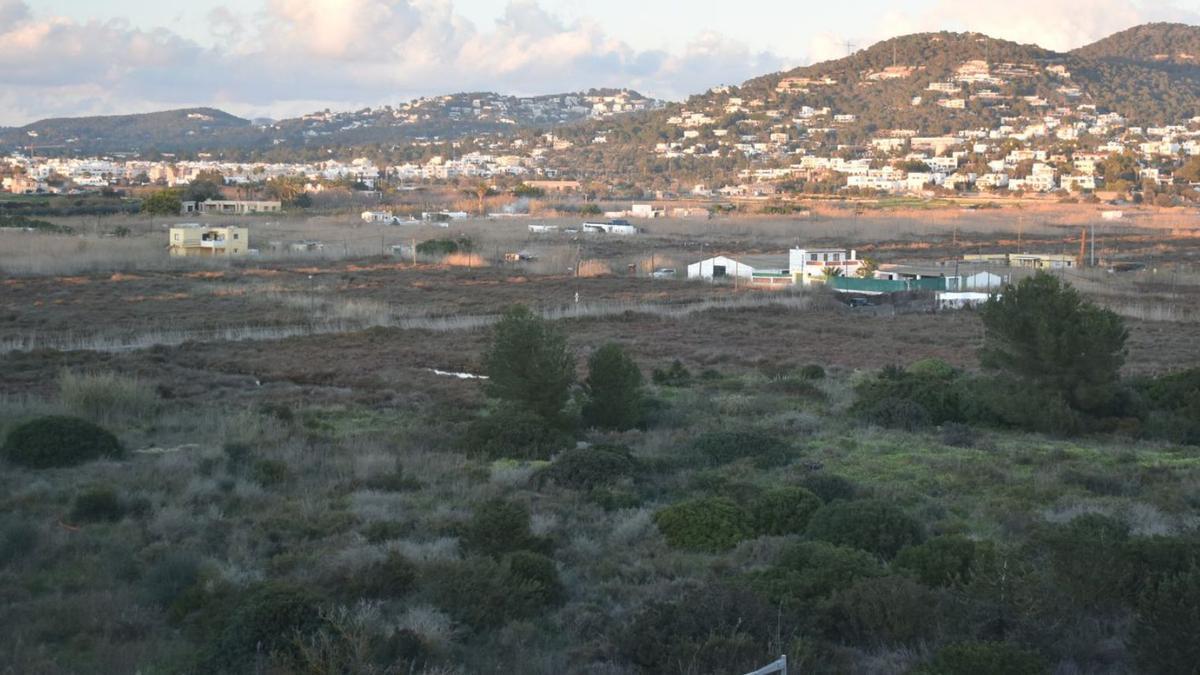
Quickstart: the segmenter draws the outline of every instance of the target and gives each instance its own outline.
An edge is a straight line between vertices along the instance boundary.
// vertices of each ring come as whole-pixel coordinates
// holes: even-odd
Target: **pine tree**
[[[520,304],[508,309],[495,328],[493,344],[485,356],[485,371],[488,377],[486,389],[490,396],[525,407],[549,421],[556,421],[568,400],[570,387],[575,380],[574,361],[568,350],[565,336],[548,322]]]
[[[624,430],[637,426],[642,420],[643,410],[642,375],[636,363],[616,343],[608,343],[596,350],[588,361],[589,374],[586,383],[590,399],[582,411],[585,425],[593,427]]]

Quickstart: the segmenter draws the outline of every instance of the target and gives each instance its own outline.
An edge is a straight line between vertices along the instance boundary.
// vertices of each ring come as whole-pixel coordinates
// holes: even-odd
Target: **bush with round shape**
[[[364,598],[386,599],[403,597],[414,588],[417,576],[417,570],[415,565],[398,552],[392,551],[383,560],[372,563],[361,569],[354,570],[345,578],[346,586],[353,595]]]
[[[762,596],[777,599],[794,608],[801,606],[817,598],[824,597],[837,590],[848,588],[860,579],[883,576],[884,570],[879,561],[866,551],[820,542],[799,542],[785,549],[771,568],[750,575],[750,583]]]
[[[756,534],[774,536],[803,533],[811,517],[822,505],[821,499],[807,489],[795,487],[783,487],[765,491],[751,500],[748,509],[750,514],[752,526]]]
[[[1039,534],[1038,538],[1049,552],[1050,566],[1060,587],[1081,606],[1116,605],[1124,601],[1123,593],[1126,579],[1126,548],[1130,531],[1123,522],[1101,514],[1090,513],[1075,518],[1063,525],[1052,526]]]
[[[927,586],[934,587],[947,586],[969,582],[976,555],[976,543],[964,537],[956,536],[941,536],[932,538],[924,543],[901,549],[893,562],[893,567],[909,572],[918,580]]]
[[[62,416],[45,416],[19,425],[8,434],[3,449],[3,455],[7,461],[22,466],[35,469],[73,466],[101,458],[116,458],[122,455],[123,449],[116,437],[110,432],[91,422],[78,418]]]
[[[212,664],[219,670],[238,670],[253,662],[257,653],[267,654],[278,653],[286,656],[294,653],[293,640],[296,635],[312,635],[324,625],[320,612],[321,598],[306,587],[290,583],[273,581],[263,583],[249,589],[240,595],[231,613],[225,618],[223,627],[212,648]]]
[[[816,380],[824,379],[826,375],[825,369],[821,366],[817,364],[808,364],[803,366],[799,370],[799,374],[803,379]]]
[[[780,437],[758,431],[742,430],[740,431],[718,431],[704,433],[691,443],[691,450],[713,466],[730,463],[745,458],[751,458],[760,466],[776,465],[786,461],[789,447]]]
[[[111,522],[119,521],[126,513],[125,506],[112,487],[99,486],[86,489],[76,496],[68,518],[71,522],[78,523]]]
[[[1200,640],[1196,639],[1200,632],[1200,567],[1193,566],[1187,572],[1160,576],[1143,591],[1136,604],[1136,616],[1132,637],[1132,648],[1143,673],[1195,673],[1200,660]]]
[[[749,516],[744,509],[730,499],[719,497],[688,500],[660,509],[654,516],[654,522],[670,546],[685,550],[705,552],[719,552],[733,548],[738,542],[751,536],[752,532]]]
[[[923,537],[922,527],[916,520],[894,505],[880,500],[860,500],[851,502],[834,502],[823,507],[812,518],[806,533],[809,538],[868,551],[886,559],[892,558],[903,547],[919,543]]]
[[[828,635],[833,639],[845,640],[864,645],[886,644],[893,645],[909,645],[928,641],[935,638],[939,615],[939,599],[935,593],[925,586],[907,577],[884,576],[860,578],[849,588],[834,593],[825,608],[822,620]]]
[[[782,625],[777,610],[756,594],[740,588],[719,585],[690,591],[680,597],[649,602],[635,615],[631,622],[617,630],[613,640],[623,656],[647,673],[695,672],[700,673],[738,673],[747,672],[777,657],[779,653],[771,651],[771,637],[781,632],[787,634],[792,628],[784,616]]]
[[[805,477],[799,482],[800,486],[814,493],[826,504],[836,501],[850,501],[856,499],[860,496],[858,487],[852,482],[844,477],[835,474],[821,473],[815,473]]]
[[[930,663],[914,671],[915,675],[1044,675],[1049,671],[1044,662],[1036,653],[1013,644],[1004,642],[962,642],[943,647],[935,656]]]
[[[496,498],[482,503],[476,507],[469,521],[464,525],[461,536],[463,548],[472,553],[495,556],[521,549],[544,549],[547,543],[535,538],[530,530],[530,510],[523,504]]]
[[[461,561],[446,564],[430,570],[429,587],[435,603],[457,620],[477,629],[499,626],[509,621],[537,616],[548,607],[560,604],[566,594],[553,562],[538,553],[519,551],[497,558],[473,556]]]
[[[574,444],[571,436],[532,410],[513,404],[502,404],[484,416],[473,421],[468,427],[463,443],[468,454],[493,459],[547,460],[556,453]]]
[[[573,449],[562,452],[551,465],[539,471],[537,475],[539,482],[550,482],[568,488],[584,490],[611,485],[624,478],[634,476],[638,468],[638,462],[627,447],[614,445],[598,445],[589,448]]]

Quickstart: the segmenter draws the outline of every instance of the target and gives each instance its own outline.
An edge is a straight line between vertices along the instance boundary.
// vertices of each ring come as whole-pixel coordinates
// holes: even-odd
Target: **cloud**
[[[782,59],[712,33],[701,34],[676,53],[636,49],[587,19],[566,22],[532,0],[512,0],[495,24],[481,28],[456,13],[450,0],[268,0],[261,9],[246,11],[223,6],[208,12],[208,30],[215,46],[204,46],[165,29],[144,30],[120,20],[79,22],[68,18],[35,16],[23,0],[0,0],[0,123],[23,123],[48,115],[136,112],[174,106],[213,105],[243,114],[295,114],[312,110],[314,106],[340,108],[395,102],[422,95],[485,90],[521,94],[552,93],[594,87],[635,87],[650,95],[676,99],[719,83],[734,83],[781,67]]]

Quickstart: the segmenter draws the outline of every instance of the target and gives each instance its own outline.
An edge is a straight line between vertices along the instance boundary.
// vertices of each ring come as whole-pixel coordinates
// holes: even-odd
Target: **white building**
[[[790,285],[789,268],[789,257],[783,254],[767,255],[717,256],[688,265],[688,279],[718,280],[738,278],[739,279],[754,280],[756,276],[762,278],[780,278]]]
[[[795,284],[806,285],[813,283],[823,283],[829,273],[844,276],[858,276],[864,261],[858,260],[856,250],[830,248],[812,249],[794,248],[789,251],[789,272]]]

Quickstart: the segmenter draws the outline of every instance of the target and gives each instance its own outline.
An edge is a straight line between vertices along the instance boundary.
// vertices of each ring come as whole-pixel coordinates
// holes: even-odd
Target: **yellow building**
[[[172,257],[220,256],[225,257],[247,255],[249,244],[248,228],[242,227],[219,227],[188,224],[171,227],[169,233],[169,252]]]

